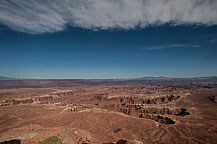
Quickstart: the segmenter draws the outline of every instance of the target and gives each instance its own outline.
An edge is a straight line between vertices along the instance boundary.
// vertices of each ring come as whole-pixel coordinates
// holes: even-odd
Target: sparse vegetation
[[[53,137],[50,137],[40,142],[40,144],[63,144],[61,140],[61,139],[56,136],[51,136]]]
[[[114,130],[114,133],[119,133],[117,132],[121,131],[121,128],[117,128],[119,129]]]

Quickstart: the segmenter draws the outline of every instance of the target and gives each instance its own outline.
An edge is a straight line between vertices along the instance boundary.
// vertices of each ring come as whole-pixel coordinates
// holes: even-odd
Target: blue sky
[[[38,14],[39,5],[46,5],[46,3],[34,3],[37,9],[37,13],[23,14],[15,14],[8,8],[12,8],[16,11],[16,7],[20,11],[17,7],[22,4],[24,12],[27,5],[24,0],[17,0],[21,3],[17,3],[0,2],[0,75],[5,76],[21,78],[134,78],[146,76],[192,77],[199,76],[210,76],[217,75],[217,34],[216,17],[211,15],[213,12],[212,7],[206,18],[201,14],[190,15],[196,19],[184,18],[186,19],[178,18],[172,19],[157,17],[153,20],[147,19],[140,17],[138,22],[133,16],[126,16],[121,12],[116,12],[122,14],[121,18],[127,17],[122,21],[118,21],[115,17],[113,21],[108,21],[105,17],[109,14],[102,14],[104,17],[99,16],[95,17],[95,21],[88,19],[85,14],[77,16],[79,20],[73,18],[65,20],[65,17],[57,17],[62,13],[50,13],[54,18],[50,18],[49,15]],[[211,1],[209,4],[203,3],[195,8],[192,5],[192,10],[205,7],[211,5]],[[39,18],[37,22],[29,15],[39,16]],[[123,1],[123,5],[127,8],[129,2]],[[110,8],[114,5],[106,3],[106,7]],[[135,11],[137,17],[142,12]],[[180,10],[177,15],[184,13]],[[94,6],[99,3],[99,5],[105,5],[98,2]],[[89,5],[85,3],[87,10]],[[162,11],[167,10],[163,6]],[[49,18],[46,22],[45,17]],[[101,13],[99,8],[97,12]],[[152,7],[156,7],[154,3]]]

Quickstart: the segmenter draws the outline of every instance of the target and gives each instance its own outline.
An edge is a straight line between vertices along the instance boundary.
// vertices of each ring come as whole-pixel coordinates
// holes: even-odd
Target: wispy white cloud
[[[39,33],[63,31],[68,26],[79,27],[87,29],[115,29],[113,28],[131,29],[138,27],[144,28],[153,25],[159,25],[169,23],[172,25],[191,24],[204,25],[217,25],[217,0],[0,0],[0,23],[6,25],[15,30],[28,33]]]
[[[157,46],[153,46],[142,48],[140,49],[154,50],[168,49],[175,48],[190,47],[195,47],[193,48],[200,47],[199,45],[195,45],[183,44],[171,44],[169,45],[165,45]]]

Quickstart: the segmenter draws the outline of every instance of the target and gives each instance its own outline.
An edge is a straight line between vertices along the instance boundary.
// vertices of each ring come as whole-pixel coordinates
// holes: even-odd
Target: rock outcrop
[[[208,96],[209,100],[214,101],[212,102],[217,102],[217,96],[209,96],[209,98]]]
[[[118,97],[108,98],[105,96],[99,96],[92,98],[92,101],[95,101],[97,103],[102,103],[100,104],[107,103],[117,103],[115,104],[119,103],[132,104],[165,104],[176,100],[180,98],[180,96],[177,96],[172,95],[168,96],[164,96],[155,98],[146,98],[146,99],[135,97]]]
[[[3,141],[5,142],[0,142],[0,144],[21,144],[21,141],[17,139],[13,139],[15,140]]]
[[[104,109],[112,111],[115,111],[123,113],[127,115],[143,118],[155,120],[157,122],[167,124],[173,124],[176,122],[167,116],[171,115],[178,116],[182,116],[189,115],[189,111],[188,113],[186,108],[176,108],[160,107],[157,105],[161,104],[163,104],[171,102],[180,98],[180,96],[177,96],[171,95],[169,96],[160,97],[154,98],[150,98],[146,99],[135,97],[118,97],[108,98],[105,96],[97,96],[92,99],[98,107]],[[156,105],[157,106],[154,106],[152,105]],[[150,107],[148,106],[151,105]]]
[[[24,104],[34,104],[32,103],[37,104],[52,104],[60,102],[60,99],[57,97],[49,95],[45,96],[43,96],[31,98],[23,99],[17,99],[7,100],[0,102],[0,106],[10,106]]]

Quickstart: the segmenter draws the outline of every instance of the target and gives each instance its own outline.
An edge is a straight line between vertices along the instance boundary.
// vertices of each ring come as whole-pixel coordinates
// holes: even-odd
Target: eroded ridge
[[[101,103],[99,104],[108,103],[117,103],[124,104],[122,103],[133,104],[166,104],[170,102],[172,102],[180,98],[180,96],[177,96],[171,95],[169,96],[165,96],[154,98],[147,98],[143,99],[145,98],[131,97],[115,97],[109,98],[105,96],[98,96],[93,98],[92,101],[99,102]]]
[[[67,97],[72,95],[75,93],[72,91],[61,91],[59,92],[53,92],[45,95],[32,97],[28,98],[18,99],[11,99],[3,101],[0,102],[0,106],[9,106],[25,104],[49,104],[59,106],[64,106],[68,104],[64,101],[65,97]]]
[[[179,116],[183,116],[191,114],[186,110],[188,109],[184,108],[170,108],[163,106],[159,106],[162,104],[168,103],[176,100],[180,98],[180,96],[176,96],[170,95],[172,96],[167,96],[156,98],[149,99],[151,98],[146,99],[135,97],[117,97],[109,98],[105,96],[98,96],[92,99],[92,101],[95,101],[97,106],[102,109],[106,109],[107,110],[120,112],[125,114],[128,115],[141,118],[151,119],[156,121],[157,122],[165,124],[175,124],[175,121],[170,118],[169,115]]]
[[[56,104],[60,102],[58,98],[59,97],[51,96],[53,95],[50,95],[46,96],[42,96],[33,98],[21,99],[15,99],[7,100],[0,102],[0,106],[10,106],[24,104],[53,104],[57,103]]]
[[[97,93],[91,96],[85,93],[89,91],[85,89],[78,89],[76,90],[60,90],[53,92],[44,95],[21,99],[13,99],[7,100],[0,102],[0,106],[9,106],[27,104],[33,104],[38,105],[45,104],[57,106],[62,106],[67,107],[64,109],[74,112],[80,111],[85,109],[94,108],[107,109],[105,110],[120,112],[130,116],[134,116],[134,117],[150,119],[160,123],[169,124],[173,124],[176,122],[170,118],[171,115],[176,116],[184,116],[189,114],[185,108],[174,108],[167,107],[167,104],[172,103],[181,98],[177,95],[167,95],[155,97],[148,97],[142,98],[144,97],[130,96],[121,96],[111,97],[106,93]],[[79,99],[76,98],[79,96]],[[134,95],[136,94],[131,93]]]

